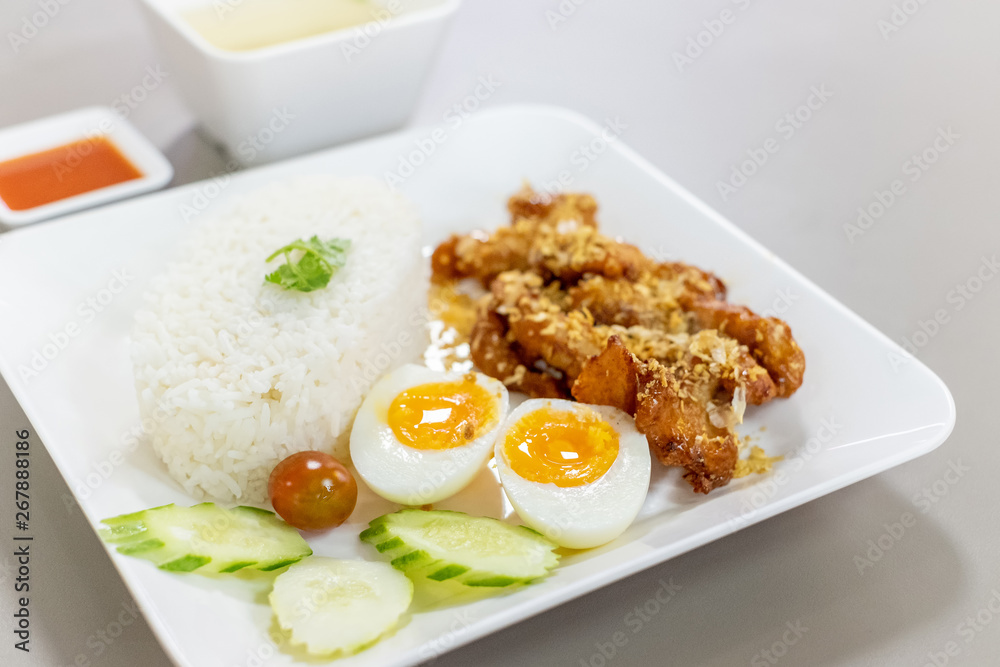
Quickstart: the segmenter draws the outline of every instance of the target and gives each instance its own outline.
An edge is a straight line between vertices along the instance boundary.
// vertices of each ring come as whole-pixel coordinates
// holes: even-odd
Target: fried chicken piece
[[[523,392],[534,398],[569,398],[568,393],[562,386],[558,379],[545,373],[527,368],[518,353],[507,340],[507,329],[504,319],[494,312],[485,311],[481,313],[473,329],[470,340],[471,357],[476,366],[486,374],[502,381],[510,389]]]
[[[602,275],[587,276],[568,289],[571,307],[586,307],[593,315],[596,323],[661,328],[673,332],[692,330],[692,323],[681,306],[681,302],[689,303],[704,298],[725,298],[725,285],[712,274],[692,266],[680,263],[654,265],[651,272],[645,273],[636,280],[609,279]]]
[[[697,297],[724,298],[725,285],[712,274],[681,262],[658,263],[644,255],[640,248],[598,233],[596,219],[597,203],[589,194],[565,193],[553,196],[537,193],[527,187],[507,201],[512,217],[511,226],[500,228],[490,235],[480,232],[462,236],[454,235],[438,246],[432,256],[433,275],[438,282],[473,277],[486,286],[499,274],[508,270],[535,270],[548,279],[554,278],[571,285],[589,274],[635,282],[645,274],[683,286],[683,290]]]
[[[596,274],[615,279],[637,280],[642,273],[657,270],[657,265],[634,246],[616,241],[597,232],[594,228],[575,222],[554,225],[521,217],[509,227],[502,227],[489,236],[479,233],[462,236],[453,235],[434,250],[431,263],[434,277],[438,282],[466,278],[476,278],[486,287],[499,274],[507,270],[536,271],[548,280],[555,278],[566,284],[575,283],[586,274]]]
[[[685,478],[697,492],[706,493],[731,481],[738,456],[737,438],[730,429],[715,424],[707,407],[710,403],[698,400],[671,371],[656,361],[644,362],[629,352],[621,340],[614,335],[600,354],[587,362],[572,387],[573,398],[581,402],[614,406],[635,416],[637,429],[645,435],[654,453],[664,465],[685,467]]]
[[[572,383],[590,358],[601,353],[611,336],[617,336],[627,349],[644,361],[656,359],[669,367],[683,379],[696,376],[699,383],[711,388],[705,398],[711,398],[721,385],[727,399],[731,399],[739,388],[745,389],[745,400],[751,404],[764,404],[776,395],[775,387],[770,377],[745,348],[732,339],[719,336],[713,329],[690,335],[685,333],[673,334],[657,329],[639,326],[630,327],[595,325],[585,309],[572,308],[572,295],[569,304],[565,303],[565,294],[555,285],[545,285],[540,277],[533,273],[504,272],[491,285],[491,298],[487,306],[506,318],[509,335],[518,346],[522,362],[529,365],[541,360],[548,366],[563,373],[568,383]]]
[[[685,467],[684,477],[697,493],[707,493],[728,483],[732,478],[738,456],[737,438],[730,430],[714,425],[706,405],[685,395],[669,370],[652,360],[649,364],[637,402],[635,417],[637,430],[645,434],[658,459],[665,465]]]
[[[510,335],[519,348],[523,359],[528,363],[542,361],[548,366],[562,373],[570,384],[574,380],[587,360],[601,351],[604,342],[585,313],[578,310],[567,312],[549,296],[558,294],[558,290],[546,289],[540,277],[533,273],[505,272],[496,278],[491,285],[491,299],[489,306],[506,319]]]
[[[787,324],[777,318],[764,318],[743,307],[725,303],[726,285],[710,272],[679,262],[659,262],[645,256],[638,248],[597,232],[596,203],[590,195],[566,194],[553,197],[526,188],[508,200],[512,223],[494,232],[452,237],[436,249],[431,260],[436,282],[475,278],[491,291],[481,305],[470,343],[473,361],[484,372],[533,397],[573,397],[580,401],[613,405],[632,414],[661,463],[685,467],[685,478],[697,492],[707,493],[732,479],[738,456],[738,439],[733,428],[741,419],[746,404],[762,404],[776,397],[788,397],[801,385],[805,362]]]
[[[577,310],[568,314],[562,313],[538,313],[510,319],[509,324],[510,331],[526,358],[532,361],[542,361],[549,367],[562,373],[570,383],[578,376],[587,360],[601,351],[600,341],[584,318]]]
[[[574,284],[587,274],[600,275],[610,279],[638,280],[643,273],[656,269],[656,263],[647,257],[636,246],[618,241],[602,234],[592,227],[579,226],[569,229],[541,226],[529,255],[529,263],[532,268],[544,275],[553,277],[568,285]]]
[[[712,273],[691,265],[680,262],[666,262],[658,265],[654,273],[657,278],[679,282],[684,285],[686,294],[721,300],[726,300],[727,289],[724,282]]]
[[[693,314],[698,325],[704,328],[716,329],[746,346],[770,375],[776,386],[776,396],[784,398],[790,396],[801,386],[805,369],[805,357],[792,335],[790,327],[780,319],[763,317],[744,307],[716,300],[694,300],[684,303],[685,308]]]
[[[439,283],[445,283],[459,280],[465,277],[463,267],[459,266],[458,245],[461,239],[469,237],[452,234],[449,238],[439,244],[432,253],[431,259],[432,281]]]
[[[531,266],[528,259],[535,232],[533,225],[523,220],[510,227],[501,227],[488,237],[482,234],[453,235],[437,247],[432,255],[431,262],[433,279],[438,283],[474,277],[486,287],[500,273],[510,270],[529,270]]]
[[[471,278],[477,279],[486,287],[500,273],[510,270],[528,270],[534,267],[528,256],[542,229],[567,231],[576,227],[596,228],[597,203],[592,196],[585,194],[566,193],[553,196],[538,193],[526,186],[508,200],[508,208],[512,217],[510,226],[499,228],[491,234],[477,232],[467,235],[453,235],[436,248],[431,259],[433,277],[438,282]]]
[[[555,195],[537,192],[526,183],[521,191],[509,198],[507,207],[511,215],[512,224],[521,218],[558,227],[559,223],[576,221],[585,226],[597,228],[596,215],[598,207],[596,200],[590,194],[580,193],[562,193]]]
[[[691,352],[687,349],[688,339],[671,335],[696,329],[694,320],[680,308],[678,296],[688,302],[701,293],[690,293],[688,284],[655,278],[647,275],[639,282],[606,279],[602,276],[590,276],[568,290],[569,307],[587,310],[598,324],[612,325],[612,332],[622,337],[627,348],[643,360],[656,359],[669,366],[685,361],[692,366]],[[748,403],[757,405],[765,403],[778,395],[773,380],[746,348],[739,349],[731,345],[722,351],[723,358],[718,360],[719,352],[714,353],[715,361],[724,364],[717,372],[730,398],[739,386],[746,387]],[[715,342],[722,343],[716,336]]]
[[[638,395],[642,382],[641,375],[644,368],[641,361],[631,353],[618,336],[612,336],[608,340],[603,351],[587,361],[572,386],[572,395],[578,402],[616,407],[634,416],[637,408]]]
[[[611,280],[599,275],[587,277],[568,289],[569,307],[579,309],[586,308],[592,315],[596,323],[606,325],[619,325],[625,327],[640,326],[652,329],[662,329],[672,333],[688,332],[690,324],[677,299],[678,290],[682,288],[678,283],[658,280],[638,282],[623,280]]]
[[[761,405],[775,398],[777,394],[776,386],[767,372],[750,353],[747,347],[730,338],[721,336],[714,330],[704,330],[691,334],[670,334],[659,330],[640,327],[608,327],[596,326],[596,330],[606,339],[614,335],[620,338],[628,350],[644,361],[656,360],[683,378],[692,373],[701,377],[702,382],[714,382],[713,388],[723,387],[725,399],[732,399],[738,389],[743,389],[746,402],[753,405]]]
[[[732,364],[733,375],[726,374],[721,377],[720,382],[729,396],[734,396],[737,391],[742,388],[745,392],[745,401],[751,405],[761,405],[777,397],[778,390],[776,385],[765,368],[760,365],[745,346],[741,345]]]

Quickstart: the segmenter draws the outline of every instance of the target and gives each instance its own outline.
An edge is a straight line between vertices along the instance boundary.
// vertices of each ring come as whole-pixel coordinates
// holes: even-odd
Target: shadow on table
[[[186,132],[176,139],[174,143],[163,151],[174,167],[175,175],[168,187],[174,187],[205,179],[220,178],[222,182],[228,182],[228,176],[233,170],[229,160],[220,148],[199,129],[190,127]]]
[[[691,665],[856,664],[901,633],[956,620],[954,608],[966,581],[962,560],[932,514],[924,514],[877,477],[759,524],[429,662],[436,667],[514,664],[582,667]],[[653,615],[640,611],[666,580],[683,588]],[[901,531],[895,526],[907,512],[916,519]],[[770,657],[762,652],[783,643]],[[928,636],[928,650],[939,648]]]

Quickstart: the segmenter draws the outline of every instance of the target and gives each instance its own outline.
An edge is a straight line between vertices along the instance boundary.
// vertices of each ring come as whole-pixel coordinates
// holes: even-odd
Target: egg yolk
[[[619,440],[617,432],[595,412],[562,411],[543,407],[526,415],[510,428],[504,440],[503,448],[508,464],[517,475],[529,481],[554,484],[559,487],[577,487],[594,482],[608,471],[616,459],[619,451]]]
[[[496,397],[469,377],[460,381],[428,383],[409,388],[396,396],[389,408],[387,421],[397,439],[404,445],[423,450],[443,450],[467,445],[496,422]]]

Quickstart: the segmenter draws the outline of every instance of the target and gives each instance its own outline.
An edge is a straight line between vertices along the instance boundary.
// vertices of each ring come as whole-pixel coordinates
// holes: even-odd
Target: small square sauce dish
[[[174,176],[172,167],[165,157],[129,123],[110,108],[95,106],[0,129],[0,231],[14,228],[160,189]]]

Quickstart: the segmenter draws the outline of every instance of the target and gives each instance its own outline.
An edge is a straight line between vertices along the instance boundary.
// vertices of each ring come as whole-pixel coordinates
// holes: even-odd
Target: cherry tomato
[[[269,478],[268,493],[275,511],[289,524],[301,530],[316,531],[335,527],[341,524],[349,517],[356,505],[358,491],[356,481],[347,468],[331,455],[317,451],[303,451],[287,457],[274,468]]]

